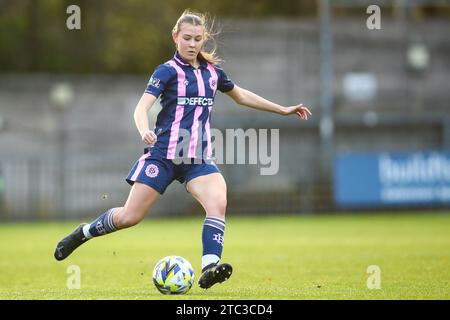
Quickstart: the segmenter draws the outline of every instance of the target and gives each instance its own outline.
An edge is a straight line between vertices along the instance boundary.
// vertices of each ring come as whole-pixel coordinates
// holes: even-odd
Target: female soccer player
[[[172,36],[177,50],[172,59],[158,66],[152,75],[146,89],[135,108],[134,117],[135,123],[144,143],[150,145],[131,170],[126,180],[132,187],[128,198],[124,206],[110,209],[89,224],[82,224],[57,244],[54,255],[57,260],[64,260],[79,246],[90,239],[133,226],[141,221],[170,184],[175,180],[186,183],[186,189],[203,207],[206,213],[202,233],[203,254],[202,259],[202,273],[198,282],[200,287],[206,289],[229,278],[232,272],[232,266],[227,263],[219,263],[222,254],[225,225],[225,216],[227,200],[225,180],[211,158],[210,118],[215,95],[217,90],[225,93],[238,104],[265,111],[286,115],[297,115],[302,119],[307,120],[310,110],[301,104],[295,106],[285,107],[269,101],[248,90],[239,87],[232,82],[218,65],[219,60],[214,51],[208,52],[204,51],[204,43],[212,37],[204,15],[185,11],[178,20],[173,29]],[[148,111],[160,95],[162,108],[158,115],[154,130],[150,130],[148,122]]]

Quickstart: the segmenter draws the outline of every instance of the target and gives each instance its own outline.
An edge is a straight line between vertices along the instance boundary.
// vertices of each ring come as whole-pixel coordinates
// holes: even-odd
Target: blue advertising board
[[[334,195],[336,204],[342,206],[376,206],[410,204],[435,204],[450,203],[450,153],[429,151],[425,152],[395,153],[369,153],[341,154],[336,157],[334,165]]]

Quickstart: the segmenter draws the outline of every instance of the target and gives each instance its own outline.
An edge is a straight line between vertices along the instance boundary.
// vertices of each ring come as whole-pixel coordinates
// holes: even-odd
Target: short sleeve
[[[218,75],[218,90],[222,92],[227,92],[233,89],[234,88],[234,84],[232,81],[221,68],[216,68]]]
[[[163,64],[157,67],[150,78],[145,91],[147,93],[149,93],[157,97],[164,91],[168,84],[170,80],[171,76],[171,67],[167,65]]]

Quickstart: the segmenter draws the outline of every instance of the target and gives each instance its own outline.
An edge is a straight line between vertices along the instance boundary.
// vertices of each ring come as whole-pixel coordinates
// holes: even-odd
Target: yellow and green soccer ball
[[[194,283],[194,271],[189,261],[179,256],[172,255],[162,258],[155,266],[153,272],[153,281],[157,289],[164,294],[184,294],[188,292]]]

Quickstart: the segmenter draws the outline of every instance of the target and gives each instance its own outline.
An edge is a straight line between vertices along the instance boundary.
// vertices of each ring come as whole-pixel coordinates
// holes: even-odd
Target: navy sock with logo
[[[222,218],[207,216],[204,222],[202,234],[203,253],[202,258],[202,269],[211,264],[219,262],[222,254],[223,247],[225,226],[225,222]]]
[[[87,239],[100,236],[116,231],[117,229],[113,222],[113,215],[116,208],[112,208],[99,216],[99,217],[89,224],[85,225],[83,228],[83,232]]]

